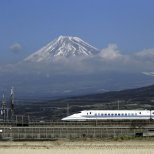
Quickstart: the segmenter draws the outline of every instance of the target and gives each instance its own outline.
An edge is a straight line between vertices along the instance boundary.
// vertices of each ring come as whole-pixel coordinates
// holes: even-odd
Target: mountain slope
[[[96,104],[99,106],[98,104],[103,104],[110,103],[114,105],[115,103],[116,105],[118,100],[119,102],[122,106],[126,106],[132,104],[132,107],[138,107],[143,106],[144,108],[144,104],[146,106],[150,105],[154,108],[153,101],[154,103],[154,85],[149,85],[151,86],[141,87],[142,88],[129,89],[118,91],[113,91],[101,93],[88,95],[83,96],[71,97],[65,99],[61,99],[55,102],[58,104],[60,102],[62,102],[66,106],[67,104],[80,105],[92,105]],[[137,104],[136,105],[136,106],[133,105]]]
[[[19,114],[31,113],[30,115],[34,117],[37,119],[42,120],[42,116],[45,120],[49,119],[49,120],[53,119],[55,120],[60,119],[63,117],[67,116],[68,106],[69,104],[69,113],[72,114],[77,113],[83,110],[102,110],[117,110],[118,108],[122,110],[127,110],[146,109],[150,109],[154,110],[154,104],[153,106],[154,100],[154,85],[149,86],[135,89],[124,90],[120,91],[115,91],[90,95],[81,96],[75,97],[70,97],[61,99],[47,100],[47,101],[39,99],[36,104],[36,100],[22,100],[18,103],[16,107],[16,111]],[[27,106],[28,103],[28,108]]]
[[[24,61],[29,62],[47,62],[54,58],[59,57],[66,57],[64,58],[71,57],[80,57],[91,56],[94,54],[98,53],[99,50],[85,42],[81,39],[77,37],[65,36],[59,36],[58,38],[49,43],[45,46],[36,52],[24,59]]]

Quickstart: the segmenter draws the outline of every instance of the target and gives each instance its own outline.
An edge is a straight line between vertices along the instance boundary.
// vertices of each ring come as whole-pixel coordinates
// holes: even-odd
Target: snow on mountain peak
[[[66,57],[64,58],[71,57],[80,57],[91,56],[97,53],[98,53],[99,50],[85,42],[81,39],[79,37],[65,36],[59,36],[58,38],[49,43],[45,46],[36,52],[32,54],[26,58],[25,57],[24,61],[29,62],[46,62],[51,61],[51,59],[58,57]]]

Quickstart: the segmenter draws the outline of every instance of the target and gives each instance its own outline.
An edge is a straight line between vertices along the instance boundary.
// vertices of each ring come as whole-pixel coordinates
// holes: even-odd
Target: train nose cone
[[[64,121],[68,120],[68,118],[66,117],[64,118],[60,119]]]
[[[65,118],[60,119],[63,120],[65,120]]]

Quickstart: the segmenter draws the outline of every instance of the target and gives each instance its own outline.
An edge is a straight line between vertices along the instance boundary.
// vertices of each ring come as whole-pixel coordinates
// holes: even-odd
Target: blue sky
[[[77,36],[81,38],[99,49],[104,48],[110,43],[115,43],[118,47],[121,52],[127,53],[131,53],[136,52],[144,50],[142,49],[154,48],[154,0],[11,0],[1,0],[0,3],[0,64],[10,63],[14,63],[29,55],[30,54],[60,35],[66,35]]]

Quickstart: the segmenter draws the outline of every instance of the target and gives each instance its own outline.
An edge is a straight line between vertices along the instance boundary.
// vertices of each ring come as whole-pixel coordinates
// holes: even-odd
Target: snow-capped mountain
[[[93,54],[97,54],[99,51],[98,49],[92,46],[85,42],[81,39],[77,37],[65,36],[59,36],[58,38],[49,43],[45,46],[36,52],[24,59],[24,61],[29,62],[47,62],[54,58],[59,57],[72,57],[79,56],[77,57],[92,56]]]

